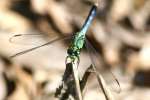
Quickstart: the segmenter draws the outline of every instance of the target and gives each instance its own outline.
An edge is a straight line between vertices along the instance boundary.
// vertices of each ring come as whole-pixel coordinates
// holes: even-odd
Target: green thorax
[[[85,40],[85,34],[81,32],[77,32],[73,38],[73,40],[68,50],[68,55],[73,56],[79,56],[80,52],[83,47]]]
[[[74,37],[73,44],[72,42],[73,46],[74,46],[78,48],[78,49],[82,49],[85,41],[85,34],[84,34],[81,32],[77,32]]]

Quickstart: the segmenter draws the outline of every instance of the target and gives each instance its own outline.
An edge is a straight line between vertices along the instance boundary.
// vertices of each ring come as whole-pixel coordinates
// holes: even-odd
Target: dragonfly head
[[[79,50],[74,48],[75,49],[69,48],[67,51],[68,55],[73,56],[77,56],[75,57],[79,56],[80,52]]]

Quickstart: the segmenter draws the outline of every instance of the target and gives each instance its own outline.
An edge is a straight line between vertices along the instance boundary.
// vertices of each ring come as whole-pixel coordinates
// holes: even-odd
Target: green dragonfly
[[[96,16],[97,8],[98,5],[96,4],[94,4],[91,9],[87,18],[80,31],[75,33],[72,37],[71,35],[71,42],[68,49],[67,48],[67,52],[66,63],[68,63],[72,62],[77,61],[79,65],[80,59],[80,55],[81,51],[85,45],[86,49],[87,47],[87,51],[91,60],[91,62],[95,70],[99,73],[99,71],[102,66],[106,66],[101,64],[101,60],[103,60],[99,55],[95,49],[91,44],[86,37],[87,30],[88,30],[95,16]],[[70,39],[70,37],[64,37],[62,38],[58,38],[54,40],[48,42],[39,46],[37,46],[33,48],[26,50],[23,51],[18,53],[11,56],[11,58],[18,57],[16,56],[22,55],[29,52],[42,47],[45,46],[50,45],[56,42],[64,40]],[[115,84],[115,92],[117,89],[117,92],[121,90],[120,87],[120,85],[118,81],[112,73],[110,69],[106,67],[106,68],[103,69],[107,69],[108,74],[109,74],[108,80],[103,76],[106,80],[106,82],[107,80],[109,85],[109,82],[114,82],[112,83]],[[26,35],[34,35],[34,34],[17,34],[10,38],[10,42],[14,42],[15,38],[16,38]],[[102,69],[100,72],[103,72]],[[113,88],[114,91],[114,87],[110,87]],[[102,73],[101,73],[102,75],[104,74]],[[38,34],[35,34],[35,36],[36,35]]]

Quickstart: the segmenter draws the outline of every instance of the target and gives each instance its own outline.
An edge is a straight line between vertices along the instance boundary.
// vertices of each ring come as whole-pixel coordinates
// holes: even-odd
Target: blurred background
[[[90,0],[1,0],[0,5],[0,100],[57,100],[54,96],[55,90],[61,83],[61,79],[65,69],[65,65],[66,49],[68,41],[59,41],[51,46],[43,47],[31,52],[16,57],[12,59],[9,59],[12,55],[22,51],[39,45],[55,39],[59,37],[69,36],[78,31],[79,31],[87,16],[94,1]],[[150,0],[99,0],[99,3],[97,15],[87,33],[87,37],[93,46],[98,52],[102,59],[100,62],[110,67],[120,83],[122,89],[121,93],[113,93],[115,100],[149,100],[150,96],[150,26]],[[97,88],[97,83],[90,78],[88,84],[88,90],[84,94],[84,100],[105,100],[103,93]],[[82,53],[81,66],[81,70],[86,66],[90,59],[87,59],[87,53]],[[25,35],[14,37],[10,42],[10,38],[18,34],[33,34],[31,35]],[[37,34],[39,35],[32,35]]]

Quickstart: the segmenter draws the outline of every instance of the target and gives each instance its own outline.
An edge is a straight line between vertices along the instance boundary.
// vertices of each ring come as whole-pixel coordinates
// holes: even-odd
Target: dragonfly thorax
[[[68,50],[67,51],[68,55],[71,56],[79,56],[80,54],[80,52],[83,47],[85,39],[85,35],[84,35],[80,32],[76,33],[76,35],[74,37],[73,41],[70,46]]]
[[[74,38],[72,45],[72,47],[79,49],[82,49],[85,41],[85,34],[81,32],[77,32]]]

